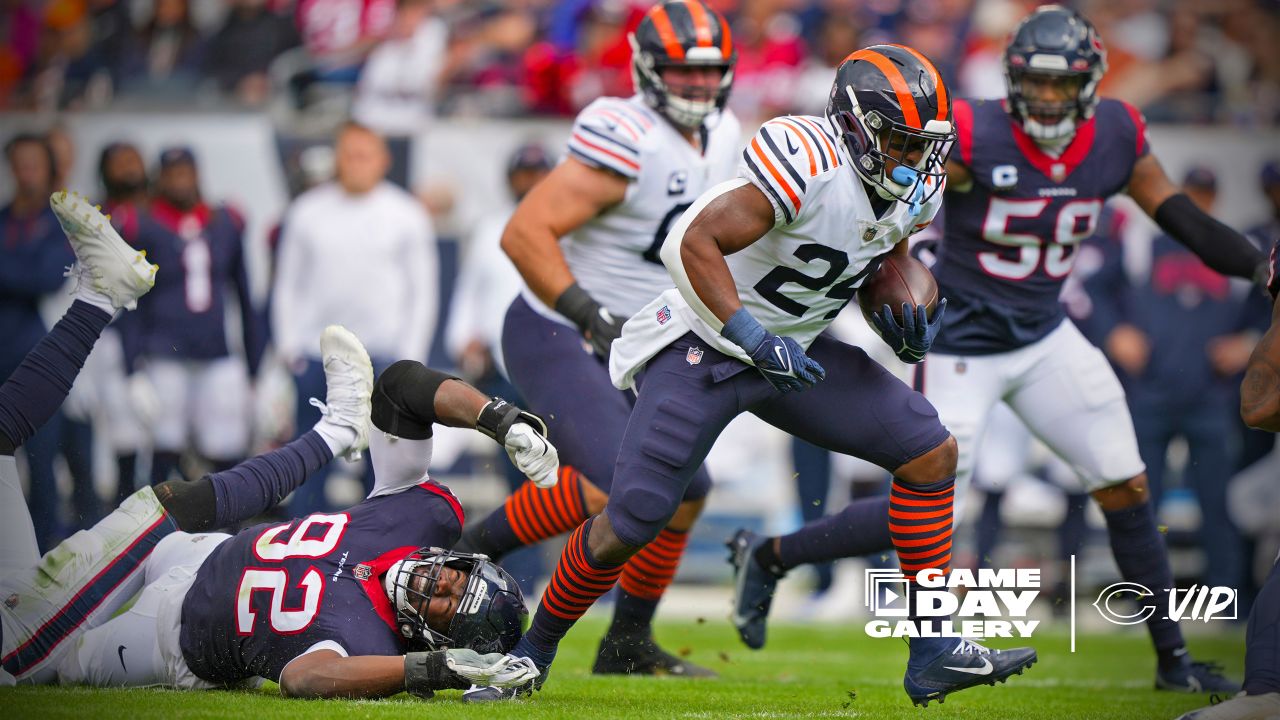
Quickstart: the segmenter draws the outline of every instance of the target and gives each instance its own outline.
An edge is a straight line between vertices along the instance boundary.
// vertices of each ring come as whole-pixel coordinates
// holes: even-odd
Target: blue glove
[[[890,306],[885,304],[880,312],[871,314],[872,323],[883,339],[903,362],[913,364],[921,362],[931,347],[939,331],[947,302],[945,298],[936,306],[932,321],[928,321],[926,306],[918,305],[913,313],[907,303],[902,304],[904,320],[901,327],[893,316]]]
[[[820,364],[809,358],[794,339],[769,333],[746,309],[742,308],[730,318],[722,330],[722,335],[741,347],[751,358],[755,366],[775,389],[784,392],[804,390],[825,378],[825,371]]]

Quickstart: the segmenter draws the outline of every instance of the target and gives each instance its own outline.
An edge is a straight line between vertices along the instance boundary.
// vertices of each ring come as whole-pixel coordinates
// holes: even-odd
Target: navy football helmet
[[[1021,22],[1013,32],[1004,56],[1004,68],[1008,97],[1008,111],[1033,139],[1048,142],[1060,142],[1073,136],[1078,125],[1091,118],[1098,103],[1097,88],[1107,68],[1105,49],[1094,27],[1076,11],[1057,5],[1047,5],[1039,8]],[[1036,81],[1066,83],[1067,99],[1059,101],[1044,100],[1027,97],[1025,83]]]
[[[946,172],[945,163],[955,136],[949,93],[936,67],[922,54],[904,45],[872,45],[848,55],[837,69],[826,112],[828,119],[841,141],[857,174],[884,199],[915,203],[925,201],[942,187]]]
[[[483,555],[458,552],[425,546],[413,552],[390,567],[384,578],[384,588],[396,613],[397,624],[411,651],[467,647],[480,653],[505,653],[510,651],[521,637],[528,611],[518,584],[510,574]],[[445,567],[466,574],[466,584],[455,612],[445,629],[431,627],[426,611]]]
[[[632,50],[631,66],[633,83],[649,105],[680,127],[698,128],[709,113],[725,106],[731,88],[736,55],[728,25],[724,18],[699,0],[667,0],[651,7],[629,38]],[[699,98],[700,89],[684,89],[668,85],[662,78],[662,70],[671,67],[711,67],[723,70],[721,80],[714,93]]]

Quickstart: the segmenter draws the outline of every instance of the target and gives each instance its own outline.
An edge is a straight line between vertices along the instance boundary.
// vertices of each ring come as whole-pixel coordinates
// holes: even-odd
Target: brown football
[[[886,304],[891,307],[895,318],[900,324],[903,320],[902,309],[903,302],[913,307],[924,303],[931,319],[939,297],[938,285],[927,267],[913,257],[895,254],[887,256],[875,273],[866,279],[857,292],[857,299],[864,315],[870,325],[870,314],[878,311]]]

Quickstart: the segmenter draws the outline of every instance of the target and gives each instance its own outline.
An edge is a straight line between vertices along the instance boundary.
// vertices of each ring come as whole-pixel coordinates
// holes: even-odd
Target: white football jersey
[[[627,318],[673,284],[657,253],[675,220],[709,187],[733,177],[741,142],[741,126],[731,111],[711,115],[704,124],[703,152],[698,151],[638,95],[628,98],[603,97],[592,102],[576,118],[568,145],[568,154],[586,164],[615,172],[630,180],[624,201],[600,214],[560,240],[564,256],[579,285],[616,317]],[[536,311],[561,322],[572,324],[544,305],[526,287],[522,294]]]
[[[929,225],[940,206],[943,193],[940,187],[917,208],[896,201],[882,218],[876,218],[865,184],[858,178],[824,117],[784,116],[766,122],[743,150],[738,179],[709,190],[671,230],[681,234],[703,206],[716,196],[747,183],[755,185],[769,200],[775,211],[775,227],[747,248],[726,258],[744,307],[772,333],[793,338],[806,349],[850,300],[867,275],[879,265],[875,262],[903,239]],[[627,321],[621,338],[611,346],[611,378],[619,388],[631,387],[635,374],[662,348],[690,330],[719,352],[750,362],[744,351],[714,330],[690,307],[678,289],[672,287]]]

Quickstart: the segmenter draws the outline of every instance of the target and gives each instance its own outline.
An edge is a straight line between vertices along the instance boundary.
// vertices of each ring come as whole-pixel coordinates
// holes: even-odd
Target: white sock
[[[333,422],[326,418],[322,418],[313,428],[324,440],[331,452],[335,457],[340,455],[351,447],[357,439],[357,433],[353,428]]]
[[[74,293],[75,298],[103,310],[109,314],[115,315],[116,309],[109,297],[95,289],[91,285],[87,280],[81,280],[78,285]]]

